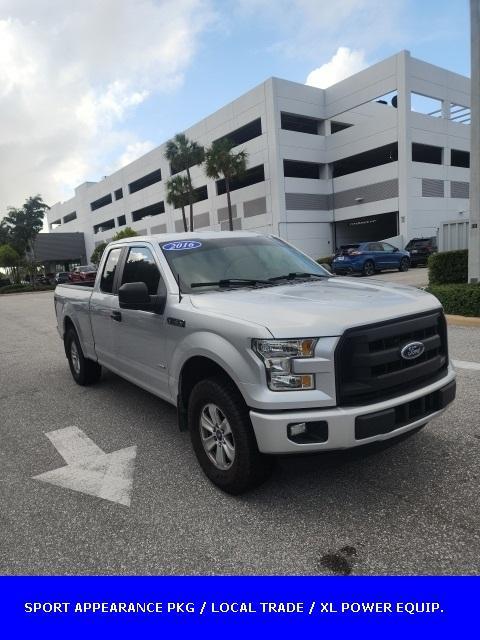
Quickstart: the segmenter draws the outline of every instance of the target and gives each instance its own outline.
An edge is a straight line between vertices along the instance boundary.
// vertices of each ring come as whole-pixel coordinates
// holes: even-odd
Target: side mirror
[[[332,268],[330,264],[328,263],[321,263],[320,267],[321,266],[326,270],[331,273],[332,273]]]
[[[394,250],[392,251],[397,252],[399,251],[399,248],[398,247],[394,247]]]
[[[153,312],[161,314],[164,310],[167,296],[149,295],[147,285],[143,282],[124,283],[119,289],[119,304],[120,308],[125,309],[140,310]]]

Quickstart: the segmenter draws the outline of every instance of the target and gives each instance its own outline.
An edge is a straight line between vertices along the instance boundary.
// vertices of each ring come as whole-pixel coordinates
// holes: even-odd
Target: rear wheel
[[[375,266],[373,261],[371,260],[366,260],[363,266],[362,273],[366,276],[370,276],[374,275],[375,271]]]
[[[219,378],[210,378],[196,384],[191,393],[188,408],[189,426],[193,448],[204,473],[212,482],[224,491],[231,494],[239,494],[262,483],[270,473],[274,459],[259,452],[251,424],[247,408],[239,393],[233,385],[225,382]]]
[[[409,258],[405,257],[401,260],[399,267],[399,271],[401,272],[405,272],[408,271],[410,264]]]
[[[65,338],[65,349],[71,372],[74,379],[77,384],[84,386],[93,384],[99,380],[101,376],[101,366],[97,363],[85,357],[82,350],[76,331],[71,327],[67,332]]]

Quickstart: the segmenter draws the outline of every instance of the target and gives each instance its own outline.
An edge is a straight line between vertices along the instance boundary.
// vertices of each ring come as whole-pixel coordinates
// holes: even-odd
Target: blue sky
[[[225,28],[213,27],[203,38],[197,55],[186,73],[183,87],[171,95],[156,94],[138,108],[131,118],[131,122],[143,136],[160,143],[176,131],[187,127],[272,75],[303,83],[312,69],[326,62],[332,57],[339,46],[346,46],[353,50],[358,47],[354,29],[343,38],[341,29],[332,39],[332,47],[322,46],[322,31],[328,27],[318,25],[318,44],[295,55],[291,52],[286,52],[276,45],[291,34],[291,29],[281,27],[267,15],[261,15],[259,21],[250,13],[232,15],[227,8],[235,3],[217,2],[217,6],[227,24]],[[470,68],[468,0],[423,0],[390,3],[401,6],[396,32],[391,38],[377,37],[373,27],[371,39],[366,48],[366,62],[373,63],[405,49],[409,50],[413,56],[468,76]],[[303,14],[299,8],[295,13],[300,21]]]
[[[465,75],[469,75],[469,29],[468,0],[81,0],[0,0],[0,216],[8,205],[19,205],[26,196],[40,192],[50,204],[71,197],[75,186],[85,180],[97,180],[229,102],[272,75],[304,83],[313,70],[324,82],[326,63],[330,82],[406,48],[414,56]]]

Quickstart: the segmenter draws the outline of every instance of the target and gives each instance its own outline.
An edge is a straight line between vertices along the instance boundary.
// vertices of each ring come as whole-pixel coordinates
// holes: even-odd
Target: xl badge
[[[423,354],[425,350],[425,346],[422,342],[416,341],[407,344],[402,348],[400,354],[403,359],[408,360],[412,360],[417,358]]]

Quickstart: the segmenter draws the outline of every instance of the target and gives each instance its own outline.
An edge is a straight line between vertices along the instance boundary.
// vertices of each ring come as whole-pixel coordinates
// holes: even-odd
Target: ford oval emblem
[[[414,341],[416,342],[411,342],[403,346],[400,353],[401,357],[406,360],[412,360],[417,358],[423,354],[425,350],[425,345],[419,341]]]

